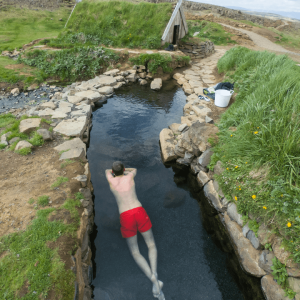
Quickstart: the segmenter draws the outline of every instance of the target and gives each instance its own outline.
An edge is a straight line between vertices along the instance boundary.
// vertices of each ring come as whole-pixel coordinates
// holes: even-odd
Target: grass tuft
[[[40,196],[37,201],[37,202],[39,205],[44,207],[45,206],[49,204],[49,196],[43,195],[45,196]]]
[[[66,177],[58,177],[56,181],[51,185],[51,188],[55,188],[59,186],[63,183],[68,181],[68,178]]]

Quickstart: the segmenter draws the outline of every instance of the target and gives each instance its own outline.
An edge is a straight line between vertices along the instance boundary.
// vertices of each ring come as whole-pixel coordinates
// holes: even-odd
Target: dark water
[[[94,288],[94,299],[99,300],[148,300],[153,299],[151,282],[140,270],[129,253],[126,242],[121,236],[117,206],[104,174],[105,169],[109,169],[115,160],[120,160],[128,167],[137,168],[136,185],[137,196],[150,216],[153,226],[153,231],[158,251],[158,275],[160,280],[164,282],[163,290],[167,300],[192,300],[203,299],[218,300],[222,299],[231,300],[237,300],[244,299],[241,293],[226,266],[226,254],[218,249],[201,223],[199,203],[193,198],[185,185],[177,186],[174,181],[174,173],[171,168],[166,168],[161,161],[159,143],[159,134],[162,129],[175,122],[179,124],[183,107],[186,102],[186,98],[182,90],[169,83],[161,92],[153,92],[147,87],[134,86],[118,91],[114,97],[109,99],[107,104],[93,113],[93,126],[88,154],[95,196],[95,223],[97,227],[97,234],[95,240],[95,248],[96,276],[93,281]],[[181,206],[174,208],[164,208],[165,197],[171,194],[185,199]],[[148,253],[147,248],[140,234],[137,234],[141,253],[148,259]]]

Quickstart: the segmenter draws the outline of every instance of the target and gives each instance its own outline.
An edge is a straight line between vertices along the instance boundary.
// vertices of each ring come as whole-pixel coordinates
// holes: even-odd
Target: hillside
[[[58,47],[68,47],[68,45],[81,44],[89,42],[93,44],[103,44],[107,46],[135,48],[133,47],[151,48],[160,48],[161,37],[172,13],[172,4],[168,3],[154,4],[143,2],[136,4],[122,1],[118,1],[100,2],[102,1],[88,2],[84,2],[78,3],[68,23],[67,27],[51,45]]]

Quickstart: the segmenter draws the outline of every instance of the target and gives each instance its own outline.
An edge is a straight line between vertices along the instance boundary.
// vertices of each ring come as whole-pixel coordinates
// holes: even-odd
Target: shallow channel
[[[118,91],[100,108],[93,113],[93,127],[91,131],[90,144],[87,154],[89,159],[95,198],[95,237],[94,244],[95,268],[93,284],[95,300],[152,300],[152,285],[135,263],[120,232],[119,217],[116,203],[105,177],[104,170],[111,168],[113,161],[120,160],[128,167],[137,168],[136,185],[137,196],[150,216],[153,226],[153,231],[158,251],[158,278],[165,283],[163,290],[167,300],[195,300],[199,299],[222,300],[244,300],[243,295],[231,274],[226,262],[227,255],[218,248],[202,224],[199,204],[193,197],[185,183],[175,184],[173,168],[166,168],[161,160],[159,142],[159,132],[172,123],[179,123],[186,100],[184,92],[171,81],[164,84],[164,88],[158,92],[151,91],[149,87],[131,86]],[[184,199],[182,205],[175,207],[164,207],[166,198],[174,195]],[[148,260],[148,251],[142,237],[138,235],[140,251]]]

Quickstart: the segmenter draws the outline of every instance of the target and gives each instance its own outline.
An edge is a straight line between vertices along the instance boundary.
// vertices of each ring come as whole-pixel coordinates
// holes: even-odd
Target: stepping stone
[[[68,96],[67,98],[70,103],[76,104],[80,102],[84,99],[84,97],[74,96]]]
[[[183,85],[184,83],[188,83],[188,81],[184,78],[186,77],[180,77],[177,81],[178,84]]]
[[[71,107],[71,109],[74,105],[73,104],[66,101],[61,101],[60,100],[59,105],[60,108],[65,107]]]
[[[60,107],[55,110],[56,114],[57,112],[66,113],[70,113],[71,111],[71,107]]]
[[[26,119],[21,121],[19,127],[20,134],[21,133],[28,133],[36,128],[40,126],[41,120],[40,118],[29,118],[31,119]]]
[[[51,117],[53,119],[63,119],[67,118],[67,114],[63,112],[57,111],[56,112],[55,111]]]
[[[54,110],[53,110],[49,108],[45,108],[47,109],[38,112],[38,116],[44,117],[45,116],[50,116],[54,114]]]
[[[187,80],[198,81],[202,80],[201,79],[201,77],[200,76],[190,75],[188,74],[183,77]]]
[[[39,106],[52,109],[54,109],[56,108],[56,104],[54,102],[50,101],[45,103],[44,103]]]
[[[196,89],[194,88],[198,88],[203,85],[203,82],[201,81],[191,81],[190,79],[189,83],[191,87],[191,88]]]
[[[65,135],[65,136],[80,137],[82,136],[84,131],[85,131],[87,123],[87,118],[85,117],[80,117],[86,119],[81,119],[79,118],[75,121],[71,119],[72,120],[65,120],[61,122],[53,129],[55,133],[56,132]]]
[[[196,72],[192,70],[189,69],[182,72],[185,74],[194,75],[195,76],[199,76],[199,72]]]
[[[100,94],[107,95],[112,94],[114,92],[114,88],[110,86],[105,86],[98,89],[98,90]],[[99,100],[101,99],[96,99]]]
[[[103,75],[110,76],[114,76],[121,71],[118,69],[114,69],[109,71],[108,71],[103,74]]]
[[[79,97],[83,97],[83,100],[89,100],[93,102],[97,102],[96,101],[101,99],[102,95],[98,92],[93,91],[89,90],[88,91],[84,91],[76,93],[75,96]]]
[[[115,86],[117,84],[117,80],[114,77],[110,76],[104,76],[106,77],[102,77],[98,80],[98,84],[94,86],[97,88],[104,86]]]
[[[161,89],[162,85],[162,79],[160,78],[156,78],[151,82],[151,86],[150,86],[152,90],[157,90]]]
[[[84,149],[84,150],[86,154],[86,144],[79,138],[74,138],[74,139],[67,141],[60,145],[55,147],[54,149],[59,152],[77,148],[80,149]]]

